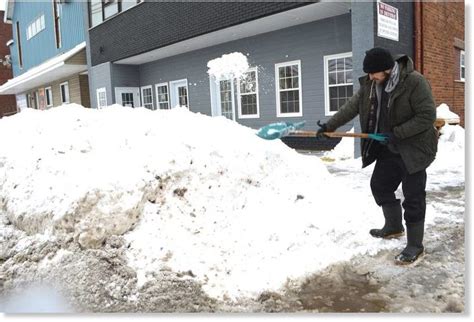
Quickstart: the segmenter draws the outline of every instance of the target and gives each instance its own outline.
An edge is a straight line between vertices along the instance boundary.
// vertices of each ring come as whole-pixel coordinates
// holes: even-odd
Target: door
[[[115,90],[115,99],[116,103],[123,106],[133,107],[139,107],[140,105],[140,91],[138,87],[116,87]]]
[[[230,79],[222,80],[216,80],[213,76],[210,81],[211,97],[212,116],[222,116],[235,121],[235,81]]]
[[[189,110],[189,101],[188,90],[187,79],[183,79],[185,80],[179,80],[170,82],[170,94],[171,108],[177,107],[180,106],[184,106],[188,108]]]

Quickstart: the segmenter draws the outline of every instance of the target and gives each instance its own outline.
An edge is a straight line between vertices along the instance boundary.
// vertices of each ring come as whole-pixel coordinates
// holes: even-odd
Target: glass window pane
[[[347,86],[347,97],[349,98],[353,96],[353,86]]]
[[[342,86],[338,87],[338,96],[339,98],[343,98],[346,97],[346,88],[345,86]]]
[[[345,82],[347,83],[351,83],[353,82],[352,75],[352,71],[346,71],[345,76]]]
[[[336,74],[337,74],[337,84],[343,84],[345,81],[344,73],[343,71],[341,72],[338,71]]]
[[[298,77],[294,77],[293,80],[293,87],[291,88],[299,88],[299,79]]]
[[[328,63],[328,71],[331,72],[335,72],[336,70],[336,60],[329,60]]]
[[[337,87],[330,87],[329,90],[329,97],[332,98],[336,98],[337,96]]]
[[[344,69],[345,64],[344,63],[344,58],[339,58],[341,59],[337,59],[336,66],[337,71],[340,72],[338,71],[343,71]]]
[[[336,84],[336,73],[332,72],[333,73],[329,73],[329,84],[331,85]]]
[[[91,27],[93,27],[97,25],[102,22],[102,0],[90,0],[89,8],[90,12],[91,22]]]
[[[298,65],[295,65],[291,66],[291,68],[292,74],[290,74],[294,77],[298,77],[299,74]]]
[[[352,61],[352,57],[346,57],[345,60],[345,69],[348,70],[352,70],[353,68]]]
[[[285,77],[285,71],[284,67],[279,67],[279,77],[280,79]]]
[[[336,99],[331,99],[330,102],[330,111],[333,112],[338,110],[338,100]]]
[[[115,1],[104,6],[104,15],[105,19],[107,19],[116,14],[117,12],[118,14],[118,1]]]
[[[137,4],[137,1],[135,0],[122,0],[122,11],[123,11]]]

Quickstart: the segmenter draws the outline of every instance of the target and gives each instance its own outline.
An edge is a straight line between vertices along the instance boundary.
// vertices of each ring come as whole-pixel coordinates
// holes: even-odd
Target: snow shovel
[[[316,137],[316,131],[305,131],[297,130],[304,127],[305,121],[296,123],[282,122],[269,124],[259,129],[256,134],[260,137],[267,140],[272,140],[281,138],[290,135],[298,137]],[[383,134],[361,133],[333,132],[324,132],[325,135],[329,137],[349,137],[371,139],[382,142],[386,142],[388,139],[387,135]]]

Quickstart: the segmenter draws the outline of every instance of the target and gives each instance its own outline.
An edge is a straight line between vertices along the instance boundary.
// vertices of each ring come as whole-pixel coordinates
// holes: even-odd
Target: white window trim
[[[190,98],[189,91],[188,80],[186,77],[185,79],[181,79],[172,81],[169,82],[170,96],[170,103],[171,101],[171,90],[174,84],[175,84],[186,81],[187,99],[188,105],[187,107],[189,111],[190,109]],[[170,109],[176,107],[170,105]],[[178,100],[179,102],[179,99]]]
[[[462,50],[460,52],[460,81],[466,82],[465,81],[465,76],[463,79],[462,74],[462,67],[464,67],[464,71],[466,69],[465,64],[465,52],[466,51]],[[464,54],[464,65],[462,65],[462,57]]]
[[[48,87],[47,88],[46,86],[45,91],[46,107],[52,107],[54,105],[53,102],[52,87],[50,86]],[[48,98],[48,96],[51,96],[49,97],[50,99],[50,103],[49,105],[47,104]],[[48,89],[49,91],[49,95],[48,94]]]
[[[255,114],[243,115],[242,112],[241,99],[241,95],[250,95],[248,94],[241,94],[240,90],[241,80],[240,78],[237,83],[238,103],[238,118],[241,119],[245,119],[260,118],[259,107],[259,92],[258,73],[258,69],[255,67],[247,69],[247,73],[251,72],[255,72],[256,86],[256,97],[257,113]]]
[[[60,91],[61,103],[64,104],[68,104],[70,103],[70,99],[69,86],[68,82],[64,82],[60,84],[59,89],[60,87]],[[64,85],[66,85],[67,91],[65,91],[66,96],[66,100],[64,101],[62,96],[62,92],[61,87]]]
[[[160,106],[161,103],[167,103],[168,105],[168,109],[171,109],[170,102],[170,93],[169,86],[167,82],[163,82],[165,83],[161,83],[155,84],[156,98],[157,104],[156,102],[157,109],[161,109]],[[159,99],[159,92],[157,88],[165,86],[166,86],[167,90],[168,100],[166,101],[161,102]],[[189,98],[188,96],[188,100],[189,102]]]
[[[275,64],[275,75],[276,109],[276,113],[277,117],[299,117],[303,116],[302,91],[302,75],[301,60],[294,61],[286,62]],[[280,100],[279,77],[279,67],[291,66],[292,65],[298,65],[298,75],[299,89],[298,87],[299,93],[299,107],[300,113],[280,113]]]
[[[151,103],[152,105],[151,110],[155,110],[154,98],[153,87],[152,85],[148,85],[140,88],[141,99],[142,107],[147,108],[145,107],[144,98],[144,90],[149,89],[151,90]]]
[[[325,107],[325,116],[331,116],[337,113],[337,111],[332,112],[331,110],[330,112],[329,91],[328,66],[328,61],[334,59],[352,57],[352,52],[345,52],[345,53],[323,56],[324,62],[324,85]],[[349,83],[345,84],[338,84],[342,86],[354,85],[352,84]],[[353,83],[354,81],[354,73],[353,75]]]
[[[99,109],[103,108],[107,106],[107,97],[106,88],[104,87],[100,88],[99,87],[96,91],[97,101],[97,109]],[[105,94],[105,105],[103,106],[100,105],[100,94],[103,93]]]

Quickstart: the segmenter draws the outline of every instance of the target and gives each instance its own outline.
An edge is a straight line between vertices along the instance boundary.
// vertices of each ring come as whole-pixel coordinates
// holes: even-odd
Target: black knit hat
[[[374,73],[384,71],[390,69],[394,66],[394,61],[392,56],[390,52],[386,49],[380,47],[376,47],[367,51],[363,63],[363,71],[366,73]]]

